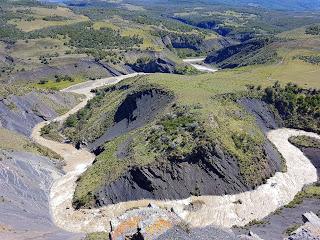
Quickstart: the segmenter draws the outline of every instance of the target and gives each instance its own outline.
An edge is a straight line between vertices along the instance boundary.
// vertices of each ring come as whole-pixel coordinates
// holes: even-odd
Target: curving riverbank
[[[211,66],[207,64],[204,64],[204,62],[205,58],[187,58],[189,59],[184,59],[183,62],[190,64],[192,66],[198,70],[198,71],[202,72],[206,72],[213,73],[218,71],[218,69]]]
[[[143,200],[127,202],[111,205],[97,209],[86,209],[74,210],[72,206],[72,200],[77,178],[91,165],[94,159],[94,155],[84,149],[78,150],[69,144],[63,144],[45,139],[40,136],[40,130],[47,122],[36,125],[32,134],[33,139],[38,143],[47,147],[64,157],[66,164],[64,168],[66,174],[56,181],[52,187],[50,197],[50,205],[53,219],[58,226],[72,232],[85,232],[110,231],[110,220],[123,214],[128,210],[138,207],[146,207],[150,202],[167,209],[173,209],[178,215],[192,226],[197,227],[203,227],[211,224],[224,227],[230,227],[234,225],[242,226],[255,219],[261,219],[282,206],[290,202],[296,194],[301,190],[304,185],[317,181],[317,175],[316,170],[312,164],[303,154],[300,150],[288,142],[289,136],[302,135],[306,135],[315,137],[320,139],[318,135],[290,129],[281,129],[270,131],[268,137],[272,143],[276,146],[285,159],[287,164],[287,173],[277,173],[264,184],[253,191],[233,195],[219,196],[209,196],[191,197],[184,200],[170,201]],[[89,99],[93,97],[90,90],[103,85],[115,83],[123,79],[136,75],[136,74],[112,78],[104,79],[89,83],[79,84],[63,91],[80,93],[86,96],[82,102],[69,112],[54,121],[63,121],[71,114],[76,112],[84,106]],[[198,211],[191,211],[186,208],[191,201],[199,200],[204,203]]]

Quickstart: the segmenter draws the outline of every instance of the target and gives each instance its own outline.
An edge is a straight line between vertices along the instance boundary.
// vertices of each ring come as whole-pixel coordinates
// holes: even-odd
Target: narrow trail
[[[320,139],[319,135],[302,131],[285,128],[271,131],[267,134],[269,139],[277,148],[286,160],[287,168],[287,172],[283,173],[279,172],[269,179],[266,184],[262,185],[255,190],[233,195],[217,196],[208,196],[192,197],[182,200],[163,201],[151,200],[142,200],[126,202],[110,205],[96,209],[85,209],[75,210],[72,206],[72,200],[78,177],[91,165],[94,159],[94,155],[84,149],[80,150],[75,149],[71,144],[64,144],[45,139],[41,137],[40,132],[41,128],[49,122],[44,122],[39,124],[33,129],[32,138],[38,143],[51,149],[59,154],[65,159],[66,165],[64,168],[66,174],[56,181],[51,188],[50,199],[50,204],[52,217],[56,225],[63,229],[72,232],[83,232],[85,233],[103,231],[110,231],[110,220],[121,215],[127,211],[139,207],[147,207],[150,202],[162,208],[173,209],[176,214],[194,227],[202,227],[213,224],[214,225],[228,228],[234,225],[242,226],[255,219],[259,220],[265,217],[280,207],[290,202],[294,197],[306,184],[310,184],[317,181],[317,173],[315,168],[299,149],[289,143],[288,139],[292,136],[303,135],[311,136]],[[87,97],[82,102],[69,112],[51,121],[63,121],[71,114],[76,112],[83,107],[94,96],[90,92],[91,89],[104,85],[118,82],[124,79],[138,74],[132,74],[119,77],[115,77],[98,80],[95,82],[79,84],[64,90],[66,92],[74,92],[83,94]],[[199,200],[204,202],[203,206],[197,211],[187,211],[186,205],[195,200]]]

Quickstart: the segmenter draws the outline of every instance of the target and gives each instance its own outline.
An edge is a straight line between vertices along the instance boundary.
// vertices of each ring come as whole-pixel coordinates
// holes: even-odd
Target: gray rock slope
[[[11,152],[0,150],[0,157],[0,239],[10,240],[17,239],[21,240],[25,239],[42,240],[74,240],[83,239],[83,235],[66,232],[56,227],[51,220],[49,208],[49,190],[55,178],[61,175],[49,159],[28,153],[20,152]]]
[[[103,64],[90,59],[85,58],[73,63],[69,63],[62,65],[61,64],[56,66],[54,65],[45,65],[30,70],[22,71],[13,74],[9,76],[9,78],[3,80],[8,80],[11,82],[20,82],[24,81],[33,82],[38,82],[42,79],[53,79],[55,75],[62,75],[77,76],[81,75],[88,78],[93,77],[97,78],[114,76],[115,75],[120,75],[115,73],[113,68],[107,64]]]
[[[111,127],[99,138],[93,142],[88,145],[89,149],[94,150],[101,146],[106,142],[111,140],[116,137],[128,132],[134,129],[141,127],[149,122],[171,102],[173,101],[173,97],[169,94],[163,91],[156,89],[148,89],[143,91],[142,91],[128,95],[118,108],[115,114],[114,119],[115,124]]]
[[[145,198],[150,199],[183,199],[193,195],[219,195],[232,194],[246,191],[252,189],[252,186],[248,185],[240,174],[240,170],[236,159],[220,150],[218,146],[201,146],[191,155],[182,161],[160,161],[154,164],[142,167],[135,167],[131,169],[115,181],[110,184],[103,186],[96,195],[96,203],[98,206],[125,201],[141,199]],[[275,172],[280,170],[280,158],[275,150],[269,144],[265,144],[266,157],[269,163],[269,167],[268,172],[264,173],[267,176],[272,176]]]
[[[302,216],[305,212],[314,211],[319,211],[320,201],[319,199],[309,199],[303,201],[303,203],[299,205],[294,208],[284,208],[276,214],[272,214],[266,218],[262,220],[265,224],[256,225],[252,226],[247,229],[232,229],[238,234],[247,234],[250,230],[265,240],[277,240],[285,238],[285,233],[288,228],[297,225],[303,224]],[[304,238],[297,238],[300,239],[306,239]]]
[[[60,115],[59,112],[67,109],[71,108],[77,104],[77,99],[74,95],[57,92],[31,92],[21,96],[12,95],[0,100],[0,126],[27,136],[30,136],[33,127],[38,123],[45,120],[49,120],[54,118]]]
[[[257,124],[260,128],[262,130],[265,132],[269,130],[278,128],[283,127],[283,123],[279,115],[278,117],[269,107],[268,104],[258,99],[253,99],[243,98],[236,101],[241,105],[250,113],[254,116],[255,116]]]

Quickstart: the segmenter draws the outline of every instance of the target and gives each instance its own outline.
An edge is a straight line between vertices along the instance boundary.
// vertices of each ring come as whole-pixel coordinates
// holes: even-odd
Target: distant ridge
[[[261,7],[279,10],[302,11],[315,11],[320,10],[320,0],[280,0],[282,1],[276,0],[267,0],[269,1],[261,0],[204,0],[200,1],[192,0],[154,0],[153,3],[179,3],[188,4],[186,3],[195,4],[207,3],[218,4],[223,4],[237,6]],[[131,3],[134,2],[142,4],[150,4],[150,0],[130,0]]]

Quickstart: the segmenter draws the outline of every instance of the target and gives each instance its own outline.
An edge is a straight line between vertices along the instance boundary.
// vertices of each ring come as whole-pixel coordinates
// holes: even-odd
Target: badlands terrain
[[[320,163],[320,14],[318,1],[293,0],[289,1],[220,1],[216,0],[196,1],[137,0],[129,1],[63,1],[3,0],[0,6],[0,239],[64,239],[101,240],[233,239],[320,239],[320,189],[319,185]]]

